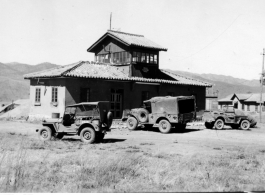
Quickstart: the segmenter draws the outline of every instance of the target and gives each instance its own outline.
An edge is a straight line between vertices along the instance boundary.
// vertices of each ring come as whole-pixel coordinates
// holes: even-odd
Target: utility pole
[[[263,84],[264,70],[264,60],[265,52],[265,48],[263,48],[263,51],[262,56],[263,54],[262,59],[262,65],[261,80],[261,87],[260,102],[260,124],[262,121],[262,111],[263,97],[262,99],[263,91]]]
[[[111,11],[110,18],[110,31],[111,29],[111,21],[112,17],[112,13]]]

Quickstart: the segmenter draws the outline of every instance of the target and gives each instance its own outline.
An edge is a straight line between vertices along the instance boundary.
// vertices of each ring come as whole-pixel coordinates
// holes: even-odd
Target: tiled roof
[[[164,73],[176,80],[180,82],[180,83],[194,85],[204,86],[208,86],[208,87],[212,86],[212,84],[205,82],[196,80],[191,78],[185,77],[169,71],[165,70],[160,70]]]
[[[157,83],[164,83],[182,85],[191,85],[209,87],[211,86],[211,84],[192,79],[175,74],[169,72],[161,69],[161,72],[171,77],[173,80],[169,80],[154,78],[131,77],[120,69],[115,66],[109,64],[105,64],[92,62],[79,62],[74,64],[39,72],[33,73],[28,74],[23,76],[25,79],[40,78],[63,77],[70,77],[91,78],[100,79],[117,80],[142,82]]]
[[[107,36],[110,36],[122,42],[127,45],[131,46],[135,46],[149,48],[155,49],[163,51],[167,51],[167,49],[152,41],[146,38],[142,35],[139,35],[122,32],[110,30],[106,33],[96,42],[89,48],[86,50],[89,51],[92,49],[101,41]]]

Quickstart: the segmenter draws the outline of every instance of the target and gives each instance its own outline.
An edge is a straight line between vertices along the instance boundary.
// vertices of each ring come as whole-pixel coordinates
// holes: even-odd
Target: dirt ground
[[[176,132],[168,134],[161,134],[157,128],[146,129],[142,128],[135,131],[129,131],[124,124],[114,124],[110,132],[104,138],[103,143],[95,144],[91,146],[83,145],[78,136],[66,136],[61,140],[53,141],[49,144],[40,141],[35,130],[42,125],[23,122],[5,121],[0,121],[0,137],[7,141],[2,143],[3,151],[11,151],[13,152],[20,151],[11,145],[18,144],[20,138],[26,137],[30,154],[33,155],[29,160],[37,166],[36,162],[41,162],[42,158],[49,154],[51,160],[47,166],[53,168],[55,172],[41,180],[47,179],[48,183],[36,189],[32,189],[29,191],[22,189],[29,189],[23,186],[16,192],[167,192],[180,191],[184,192],[247,191],[264,191],[265,154],[265,124],[259,124],[254,128],[245,131],[232,129],[228,126],[223,130],[212,130],[206,129],[201,123],[193,124],[187,128],[184,132]],[[139,172],[139,175],[131,176],[132,171],[128,171],[127,176],[120,176],[120,181],[113,179],[116,173],[115,170],[110,176],[109,183],[99,184],[94,183],[89,188],[85,185],[74,188],[69,180],[69,175],[64,181],[62,176],[58,177],[61,185],[55,186],[51,184],[50,179],[54,174],[59,174],[58,170],[64,170],[69,164],[62,164],[67,158],[67,163],[73,163],[78,167],[83,160],[77,161],[84,152],[88,154],[84,157],[89,161],[105,158],[104,163],[97,168],[93,167],[94,173],[105,175],[111,171],[106,170],[107,173],[102,173],[102,166],[105,167],[105,163],[114,163],[109,165],[109,169],[112,171],[115,164],[123,162],[124,156],[129,156],[128,160],[129,166],[135,167],[132,173]],[[140,157],[139,164],[130,164],[139,158]],[[28,181],[34,183],[36,179]],[[121,167],[121,173],[125,169]],[[108,187],[113,184],[114,188]],[[128,175],[132,178],[128,180]],[[92,166],[88,164],[84,166]],[[4,188],[3,192],[7,192]],[[85,179],[78,179],[82,181]]]
[[[113,125],[111,132],[107,133],[102,144],[113,143],[122,147],[133,145],[138,145],[142,143],[152,143],[155,145],[148,145],[149,149],[154,152],[161,152],[182,154],[189,155],[204,153],[204,154],[211,153],[225,153],[235,149],[248,150],[254,150],[265,149],[265,124],[258,124],[256,128],[252,128],[246,131],[233,129],[228,126],[223,130],[210,130],[205,128],[202,124],[198,123],[200,125],[187,126],[187,129],[183,132],[175,132],[168,134],[161,134],[156,127],[149,129],[139,128],[139,130],[133,131],[128,130],[125,125]],[[35,124],[23,122],[0,121],[0,133],[14,133],[23,135],[27,135],[32,138],[39,140],[35,130],[41,127],[41,124]],[[73,141],[80,141],[79,136],[65,136],[62,140]]]

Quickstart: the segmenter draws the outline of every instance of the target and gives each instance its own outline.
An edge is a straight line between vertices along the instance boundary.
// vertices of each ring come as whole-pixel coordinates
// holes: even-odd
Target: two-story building
[[[140,35],[109,30],[86,50],[95,54],[95,62],[79,62],[65,66],[25,75],[24,79],[30,79],[30,97],[31,101],[30,118],[47,118],[52,116],[52,113],[58,113],[62,115],[66,105],[82,102],[93,101],[111,101],[111,110],[116,118],[121,118],[124,111],[125,110],[141,106],[144,100],[157,96],[167,96],[192,95],[196,96],[197,106],[198,111],[205,109],[206,88],[212,86],[211,84],[179,75],[159,68],[159,51],[167,51],[167,49]]]

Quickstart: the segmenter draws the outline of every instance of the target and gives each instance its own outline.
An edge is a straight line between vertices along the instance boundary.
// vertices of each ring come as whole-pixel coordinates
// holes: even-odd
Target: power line
[[[212,44],[213,43],[225,33],[234,23],[239,17],[239,16],[243,14],[239,14],[227,28],[220,34],[212,41],[204,47],[198,51],[192,54],[191,55],[184,58],[178,61],[182,61],[193,56],[202,51]]]

